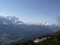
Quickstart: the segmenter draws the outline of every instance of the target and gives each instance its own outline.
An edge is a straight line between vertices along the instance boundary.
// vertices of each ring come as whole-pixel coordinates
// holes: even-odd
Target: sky
[[[24,22],[24,23],[33,24],[46,24],[44,23],[51,24],[56,24],[56,19],[59,15],[60,17],[60,0],[0,0],[0,16],[16,16],[20,18],[18,19]]]

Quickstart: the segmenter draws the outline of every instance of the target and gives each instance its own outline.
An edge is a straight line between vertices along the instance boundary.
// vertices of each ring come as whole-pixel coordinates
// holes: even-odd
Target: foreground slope
[[[32,40],[22,43],[17,43],[14,45],[60,45],[60,32],[58,32],[54,35],[52,35],[48,37],[45,37],[41,38],[44,40],[42,40],[36,43]],[[44,39],[42,38],[44,38],[46,39]]]

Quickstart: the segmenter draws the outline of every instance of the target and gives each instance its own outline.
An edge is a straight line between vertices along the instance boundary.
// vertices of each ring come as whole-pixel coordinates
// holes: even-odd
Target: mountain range
[[[60,31],[59,27],[56,25],[33,25],[35,24],[30,25],[24,24],[21,20],[20,22],[18,18],[13,16],[14,17],[9,16],[5,17],[0,16],[0,42],[2,42],[1,45],[4,44],[8,44],[19,41],[22,42],[29,41],[27,40],[32,40],[32,39],[44,36],[50,35],[58,31]]]

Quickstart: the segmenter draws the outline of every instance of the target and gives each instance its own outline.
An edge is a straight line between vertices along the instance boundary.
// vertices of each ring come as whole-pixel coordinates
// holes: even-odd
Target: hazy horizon
[[[19,19],[25,23],[30,24],[56,24],[56,19],[59,15],[60,17],[60,0],[0,0],[0,16],[15,16],[19,17]]]

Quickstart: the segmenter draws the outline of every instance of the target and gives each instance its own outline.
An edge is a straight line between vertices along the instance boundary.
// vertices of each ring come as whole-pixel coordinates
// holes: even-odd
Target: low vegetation
[[[50,36],[50,38],[46,37],[48,39],[44,40],[43,40],[37,43],[34,43],[33,40],[28,41],[23,43],[19,43],[15,45],[60,45],[60,32],[58,32],[54,35]]]

